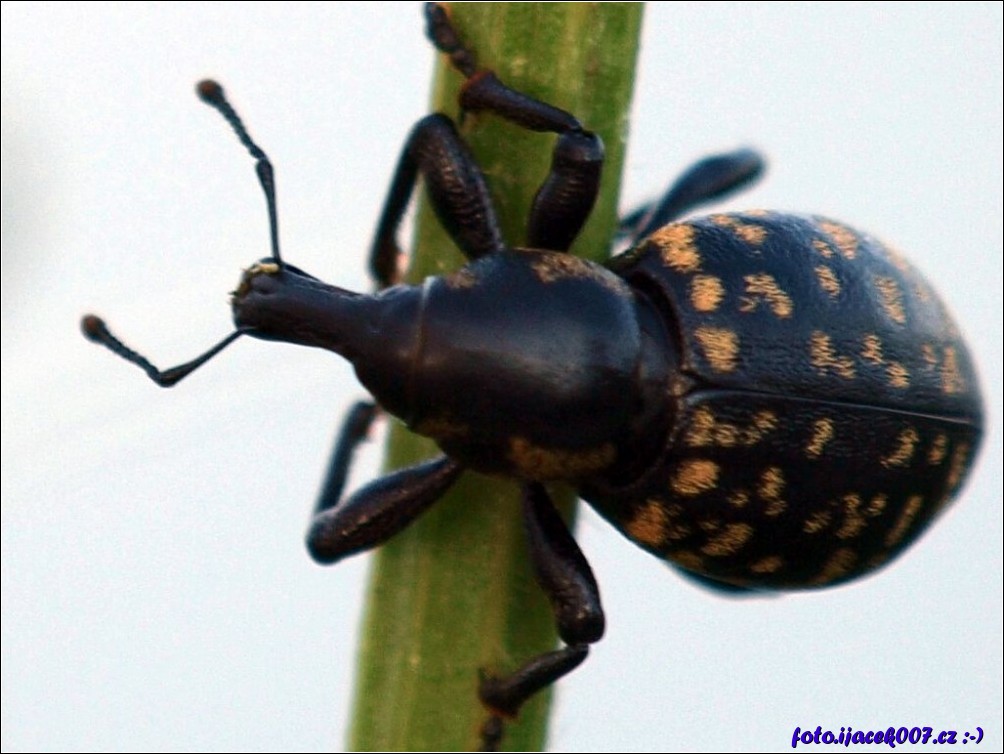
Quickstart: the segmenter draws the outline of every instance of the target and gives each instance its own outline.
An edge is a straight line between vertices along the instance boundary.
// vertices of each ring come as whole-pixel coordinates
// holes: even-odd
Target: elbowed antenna
[[[241,142],[256,161],[256,173],[266,198],[269,218],[272,259],[277,269],[277,274],[281,274],[285,268],[279,252],[274,171],[268,156],[251,138],[240,117],[226,99],[223,89],[216,81],[206,79],[198,83],[196,89],[198,96],[219,112],[230,125]],[[162,387],[171,387],[217,354],[243,334],[249,332],[251,328],[239,327],[210,349],[189,362],[161,371],[142,355],[129,348],[111,333],[101,318],[93,314],[86,314],[81,321],[81,330],[88,339],[104,346],[124,359],[140,367],[156,383]]]
[[[161,371],[144,357],[126,346],[110,332],[102,319],[91,313],[83,317],[81,321],[82,332],[89,340],[101,344],[127,361],[140,367],[156,383],[162,387],[171,387],[217,354],[246,332],[242,329],[236,330],[201,355],[186,363]]]
[[[256,161],[256,172],[261,186],[265,194],[269,216],[272,257],[282,268],[283,264],[279,250],[277,222],[277,208],[273,167],[267,155],[251,138],[241,119],[226,98],[222,86],[214,80],[206,79],[195,85],[198,97],[217,110],[231,126],[241,142]]]

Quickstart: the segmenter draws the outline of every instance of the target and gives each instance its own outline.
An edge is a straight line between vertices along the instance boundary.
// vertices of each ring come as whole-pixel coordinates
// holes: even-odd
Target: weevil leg
[[[443,114],[433,114],[421,119],[413,128],[407,139],[398,163],[371,248],[370,270],[380,288],[394,284],[398,278],[398,261],[401,251],[396,239],[396,231],[402,219],[419,175],[423,178],[434,210],[442,224],[464,254],[471,260],[505,249],[494,206],[482,172],[450,119]]]
[[[459,104],[464,112],[490,112],[528,130],[558,133],[549,173],[537,193],[530,211],[526,242],[529,247],[566,252],[590,214],[598,193],[604,157],[603,143],[599,136],[587,131],[576,117],[563,110],[508,87],[490,70],[478,69],[473,52],[464,46],[451,22],[446,8],[438,3],[426,3],[427,34],[437,49],[449,55],[452,63],[467,79],[460,91]]]
[[[481,727],[480,732],[481,744],[478,751],[487,752],[495,752],[500,751],[501,743],[504,737],[504,720],[500,715],[492,714],[486,720]]]
[[[527,229],[527,246],[555,251],[567,251],[578,235],[589,216],[595,203],[599,191],[604,155],[603,143],[597,135],[583,131],[572,131],[560,135],[554,148],[550,170],[536,195],[530,212]]]
[[[669,187],[661,199],[642,206],[629,213],[619,222],[618,237],[629,239],[632,245],[666,224],[678,219],[700,205],[721,199],[755,182],[764,173],[765,161],[759,153],[749,148],[743,148],[732,152],[709,156],[694,163]]]
[[[590,215],[599,190],[604,159],[604,146],[599,136],[584,129],[578,119],[564,111],[512,89],[499,80],[493,72],[482,70],[468,78],[461,90],[459,100],[463,111],[487,111],[529,130],[557,133],[558,138],[553,149],[550,170],[536,194],[529,213],[526,242],[529,247],[566,252]]]
[[[447,10],[442,4],[431,2],[425,5],[428,38],[438,50],[450,56],[452,64],[467,80],[460,90],[459,103],[464,112],[489,111],[528,130],[558,133],[583,130],[582,124],[570,113],[510,88],[501,82],[492,71],[478,68],[472,51],[465,46],[453,26]]]
[[[588,654],[588,648],[585,644],[566,647],[537,656],[526,663],[513,673],[504,677],[482,676],[479,693],[482,702],[489,710],[489,716],[481,727],[482,751],[497,751],[504,736],[505,721],[515,718],[523,704],[534,694],[559,680],[580,665]]]
[[[588,563],[542,485],[534,482],[523,485],[522,504],[528,544],[535,577],[551,603],[555,616],[559,635],[568,646],[530,659],[514,672],[503,677],[483,676],[478,694],[493,716],[483,729],[485,746],[489,745],[490,733],[495,734],[501,719],[515,717],[523,703],[535,693],[553,683],[577,667],[588,654],[588,645],[599,640],[603,635],[605,622],[597,584]]]
[[[531,560],[535,577],[551,603],[555,616],[559,635],[568,645],[592,644],[602,637],[605,627],[605,619],[601,605],[598,586],[588,562],[558,512],[543,485],[537,482],[523,484],[522,497],[523,517]]]
[[[341,497],[347,477],[349,473],[356,449],[366,437],[379,412],[378,406],[368,401],[358,401],[347,411],[337,434],[327,472],[313,514],[315,516],[322,511],[336,506]]]
[[[370,549],[382,543],[403,529],[440,498],[459,476],[463,467],[445,455],[395,472],[374,481],[357,491],[347,501],[341,502],[342,491],[355,449],[366,434],[377,410],[373,403],[359,402],[350,410],[339,433],[325,482],[322,487],[307,535],[307,546],[313,558],[320,563],[329,564],[349,555]]]

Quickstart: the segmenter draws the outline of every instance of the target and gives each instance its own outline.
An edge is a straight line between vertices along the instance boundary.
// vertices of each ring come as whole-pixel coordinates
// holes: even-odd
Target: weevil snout
[[[330,285],[288,263],[277,263],[273,258],[266,258],[255,263],[244,271],[237,288],[231,295],[231,305],[235,327],[253,337],[327,348],[342,353],[341,345],[346,341],[343,331],[347,328],[351,329],[358,315],[353,304],[369,297]]]

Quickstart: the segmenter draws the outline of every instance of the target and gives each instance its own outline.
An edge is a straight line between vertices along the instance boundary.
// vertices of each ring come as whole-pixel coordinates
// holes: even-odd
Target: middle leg
[[[371,549],[384,542],[403,529],[440,498],[457,479],[464,468],[460,464],[445,456],[399,470],[374,481],[355,492],[348,500],[342,502],[342,492],[355,450],[366,434],[376,414],[376,407],[372,403],[358,402],[348,413],[337,438],[326,478],[319,496],[307,536],[307,546],[313,558],[320,563],[329,564],[349,555]]]
[[[478,694],[492,716],[483,728],[486,747],[501,734],[502,720],[515,717],[524,703],[533,695],[575,669],[588,655],[588,645],[601,639],[605,628],[605,620],[600,601],[598,586],[587,561],[556,509],[547,492],[539,482],[524,483],[522,494],[523,515],[533,569],[536,579],[552,605],[559,635],[567,646],[531,658],[515,671],[505,676],[484,676]]]

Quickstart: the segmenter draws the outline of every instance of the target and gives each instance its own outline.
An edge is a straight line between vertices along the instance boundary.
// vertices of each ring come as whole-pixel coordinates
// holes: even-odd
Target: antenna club
[[[85,337],[92,341],[100,343],[104,342],[107,338],[108,330],[103,320],[99,317],[93,314],[85,314],[81,320],[81,329]]]
[[[215,105],[224,101],[224,93],[223,88],[217,81],[210,79],[204,79],[196,84],[196,92],[199,98],[208,104]]]

